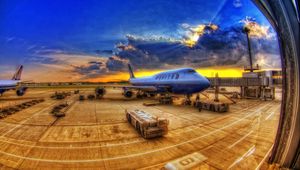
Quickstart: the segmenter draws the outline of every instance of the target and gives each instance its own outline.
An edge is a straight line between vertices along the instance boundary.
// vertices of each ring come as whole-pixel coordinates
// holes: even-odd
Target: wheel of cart
[[[141,133],[140,126],[139,122],[136,122],[136,128],[138,132],[143,135],[142,133]]]
[[[127,113],[126,115],[128,122],[131,122],[131,118],[129,114]]]

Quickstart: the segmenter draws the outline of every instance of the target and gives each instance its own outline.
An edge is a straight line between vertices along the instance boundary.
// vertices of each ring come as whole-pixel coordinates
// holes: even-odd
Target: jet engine
[[[23,96],[25,93],[27,89],[27,87],[21,87],[17,89],[16,92],[17,96]]]
[[[129,90],[124,90],[123,95],[127,98],[131,98],[133,96],[133,92]]]
[[[106,90],[102,87],[97,87],[95,90],[96,96],[99,97],[103,97],[106,92]]]

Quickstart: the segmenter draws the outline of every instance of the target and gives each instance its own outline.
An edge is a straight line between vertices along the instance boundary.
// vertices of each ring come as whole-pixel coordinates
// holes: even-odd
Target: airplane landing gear
[[[149,97],[155,97],[157,95],[153,93],[148,94],[151,96]]]
[[[189,94],[188,93],[185,97],[184,103],[182,104],[187,105],[191,105],[192,103],[190,97],[191,99],[191,95]]]
[[[164,104],[172,104],[173,102],[172,96],[171,96],[168,94],[160,94],[159,101],[159,103]]]
[[[197,94],[196,99],[194,103],[194,107],[198,108],[199,112],[201,112],[202,108],[202,103],[200,102],[200,98],[199,94]]]
[[[140,99],[148,97],[148,96],[146,92],[138,91],[136,95],[137,98]]]
[[[143,96],[142,92],[138,91],[136,95],[137,98],[139,99],[143,98]]]

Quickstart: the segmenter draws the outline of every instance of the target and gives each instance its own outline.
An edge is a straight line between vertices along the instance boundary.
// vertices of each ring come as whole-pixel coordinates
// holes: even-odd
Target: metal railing
[[[263,78],[208,78],[212,86],[217,86],[215,85],[222,86],[234,87],[245,86],[276,86],[281,85],[282,81],[282,79],[272,79],[265,77]]]

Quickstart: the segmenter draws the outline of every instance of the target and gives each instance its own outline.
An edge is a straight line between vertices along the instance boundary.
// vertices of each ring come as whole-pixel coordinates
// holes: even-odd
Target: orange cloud
[[[251,20],[252,19],[248,17],[240,22],[244,23],[244,27],[248,29],[249,29],[249,36],[256,38],[270,38],[274,35],[272,33],[271,35],[269,31],[270,27],[268,26],[264,26],[260,25],[256,22]]]

